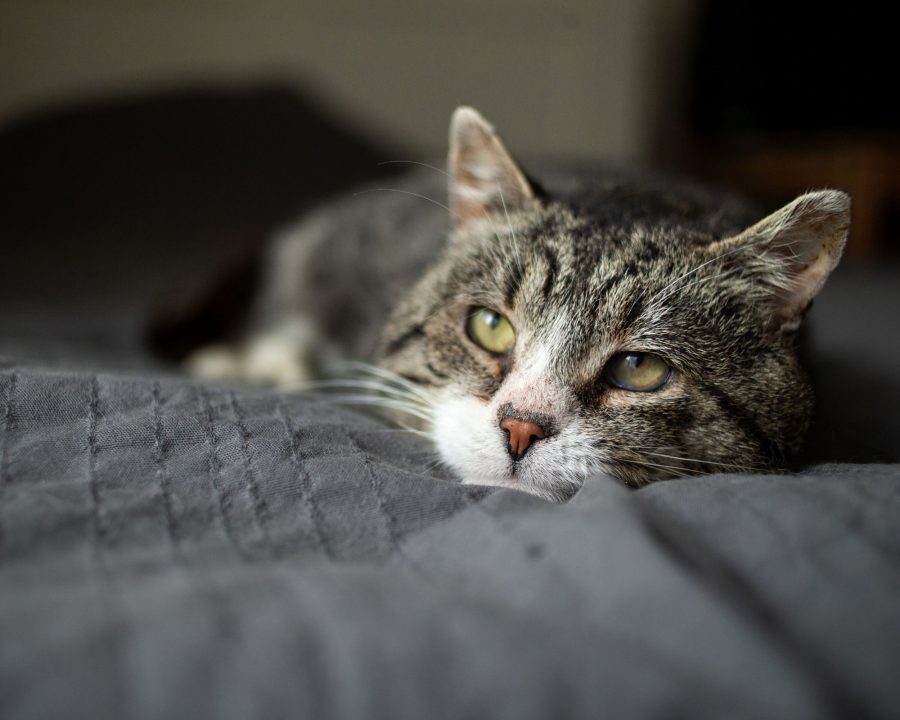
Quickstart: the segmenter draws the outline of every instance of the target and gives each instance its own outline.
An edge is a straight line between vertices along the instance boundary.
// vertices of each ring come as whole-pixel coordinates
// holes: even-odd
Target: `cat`
[[[330,373],[343,358],[365,361],[363,379],[348,380],[345,387],[374,392],[358,398],[393,410],[430,439],[442,463],[463,482],[515,488],[552,500],[567,499],[591,473],[607,473],[632,486],[706,472],[764,472],[783,467],[801,446],[811,415],[812,393],[797,357],[798,330],[805,312],[842,255],[850,220],[850,197],[836,189],[809,192],[762,220],[740,200],[679,182],[629,172],[548,171],[536,182],[519,167],[493,128],[476,110],[462,106],[452,114],[447,172],[421,168],[390,189],[371,189],[320,208],[275,239],[265,260],[266,278],[243,339],[230,347],[206,347],[190,357],[189,366],[202,377],[239,379],[293,388]],[[437,200],[449,186],[449,205]]]

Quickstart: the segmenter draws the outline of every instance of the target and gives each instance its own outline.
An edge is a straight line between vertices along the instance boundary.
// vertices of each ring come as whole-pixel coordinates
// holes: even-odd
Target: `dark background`
[[[111,295],[139,304],[186,286],[211,266],[240,253],[315,200],[390,169],[379,161],[438,159],[445,152],[446,124],[453,107],[464,102],[483,110],[522,159],[553,156],[663,167],[744,191],[771,209],[810,188],[831,185],[852,192],[855,218],[846,263],[895,263],[900,252],[900,121],[890,20],[874,3],[857,3],[835,10],[808,3],[615,0],[557,3],[504,1],[443,4],[334,2],[189,3],[92,0],[83,3],[8,0],[0,6],[0,229],[5,279],[0,285],[0,304],[106,303]]]

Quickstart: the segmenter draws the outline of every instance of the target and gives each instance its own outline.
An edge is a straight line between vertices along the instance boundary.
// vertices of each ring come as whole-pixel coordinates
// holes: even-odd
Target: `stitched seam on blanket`
[[[120,707],[128,707],[128,687],[122,669],[125,665],[126,646],[130,636],[127,631],[125,603],[119,586],[112,577],[103,551],[103,539],[108,535],[108,529],[103,520],[100,490],[97,475],[97,461],[100,449],[97,438],[98,424],[100,415],[101,390],[99,376],[93,373],[89,383],[88,414],[88,454],[87,463],[88,483],[92,506],[92,532],[90,536],[90,543],[93,556],[98,569],[102,585],[98,590],[100,601],[110,619],[109,626],[116,629],[112,635],[113,653],[116,657],[116,661],[113,665],[116,676],[110,679],[110,683],[114,690],[116,701]]]
[[[251,434],[245,422],[243,413],[234,394],[229,392],[229,399],[241,440],[241,452],[244,469],[243,477],[252,501],[253,515],[254,521],[260,530],[267,546],[272,554],[278,554],[269,533],[269,527],[271,520],[267,503],[261,493],[253,471],[250,453],[250,446]]]
[[[793,495],[816,505],[822,514],[829,516],[831,523],[834,527],[841,527],[847,532],[862,534],[868,547],[883,559],[887,567],[899,570],[896,560],[896,554],[892,549],[881,542],[876,534],[869,532],[865,532],[864,521],[864,508],[876,507],[876,502],[883,502],[864,487],[854,486],[845,486],[844,491],[854,494],[854,502],[861,497],[869,502],[858,503],[856,519],[863,524],[856,526],[852,526],[846,510],[849,503],[834,504],[829,502],[820,493],[801,494],[800,489],[792,483],[785,483],[780,492]],[[843,512],[836,511],[839,506]]]
[[[855,692],[843,684],[820,658],[808,648],[750,580],[714,548],[700,541],[684,523],[677,522],[678,532],[672,532],[672,517],[662,508],[636,505],[638,512],[634,513],[662,553],[677,564],[708,593],[725,602],[737,616],[752,624],[774,648],[790,661],[804,676],[830,712],[830,717],[854,717],[863,720],[872,716]]]
[[[155,380],[152,384],[152,408],[154,427],[154,435],[156,471],[163,507],[168,535],[170,541],[172,545],[173,554],[178,560],[182,559],[179,550],[179,542],[173,509],[171,493],[171,480],[167,466],[166,452],[163,441],[163,431],[161,393],[160,383]]]
[[[13,371],[9,376],[9,380],[5,400],[5,406],[3,420],[3,434],[0,438],[0,482],[5,483],[12,481],[9,470],[8,449],[8,437],[14,427],[14,412],[17,387],[19,375],[18,371]]]
[[[206,389],[201,386],[196,388],[199,400],[201,427],[202,425],[209,450],[207,457],[207,470],[214,499],[225,536],[237,555],[243,559],[249,559],[247,554],[239,544],[229,521],[227,511],[227,501],[219,484],[221,470],[218,455],[219,449],[218,438],[215,430],[211,402]]]
[[[14,416],[15,398],[18,380],[18,370],[10,372],[5,401],[5,406],[3,418],[3,431],[0,435],[0,546],[4,543],[5,532],[2,522],[2,510],[4,506],[6,485],[12,481],[9,468],[8,446],[10,434],[14,425]]]
[[[313,537],[318,551],[327,557],[333,560],[333,554],[322,532],[321,524],[321,512],[313,496],[312,479],[302,465],[302,453],[300,449],[296,429],[284,407],[283,403],[279,398],[276,402],[276,411],[281,421],[287,437],[291,454],[291,460],[301,486],[301,496],[309,518]]]
[[[356,453],[361,458],[373,492],[376,507],[383,521],[390,542],[395,551],[399,554],[400,548],[396,531],[396,520],[391,516],[386,507],[384,498],[380,483],[373,472],[368,454],[364,450],[348,428],[344,428],[343,433]]]
[[[361,458],[376,500],[376,506],[385,524],[389,540],[394,551],[393,557],[399,559],[418,576],[433,585],[435,581],[434,575],[430,570],[408,554],[399,539],[396,527],[397,521],[388,511],[381,481],[378,480],[374,471],[368,454],[363,448],[349,428],[344,428],[343,433],[349,441],[352,447]]]
[[[107,572],[102,550],[102,542],[108,529],[104,526],[101,509],[101,500],[96,471],[99,450],[97,440],[97,429],[99,414],[100,392],[99,377],[95,374],[91,376],[89,387],[88,412],[88,435],[87,482],[91,500],[92,532],[90,540],[95,559],[101,572],[105,576]]]

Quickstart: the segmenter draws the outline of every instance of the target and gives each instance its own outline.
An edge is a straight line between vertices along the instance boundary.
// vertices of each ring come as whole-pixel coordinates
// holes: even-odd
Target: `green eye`
[[[508,319],[504,316],[490,309],[482,307],[473,310],[468,318],[466,328],[468,337],[478,346],[495,355],[506,355],[511,351],[515,343],[515,331]]]
[[[617,388],[637,392],[651,392],[659,389],[666,383],[671,374],[671,368],[659,357],[650,353],[621,353],[614,356],[604,368],[604,379],[611,385]]]

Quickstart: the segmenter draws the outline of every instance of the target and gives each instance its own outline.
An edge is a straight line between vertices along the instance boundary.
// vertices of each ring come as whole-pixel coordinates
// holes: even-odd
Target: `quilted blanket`
[[[377,421],[319,398],[203,386],[172,378],[40,370],[9,366],[0,380],[0,718],[271,718],[580,717],[891,718],[900,706],[900,485],[895,465],[819,465],[796,475],[695,477],[629,491],[604,477],[594,478],[566,505],[553,505],[514,491],[464,487],[429,470],[429,448]]]

